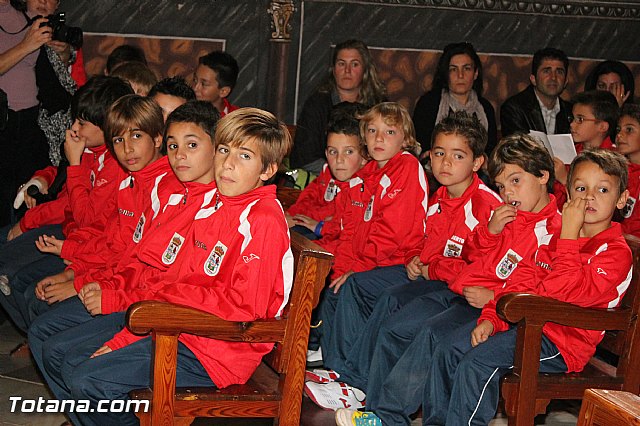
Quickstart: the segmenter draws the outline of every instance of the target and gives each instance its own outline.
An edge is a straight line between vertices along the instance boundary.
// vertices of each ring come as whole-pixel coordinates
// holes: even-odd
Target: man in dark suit
[[[570,133],[570,119],[572,108],[570,103],[559,97],[566,85],[569,59],[563,51],[548,47],[538,51],[534,54],[530,79],[531,84],[523,91],[509,98],[501,105],[500,112],[501,131],[503,137],[519,131],[527,133],[531,130],[541,131],[549,134]]]

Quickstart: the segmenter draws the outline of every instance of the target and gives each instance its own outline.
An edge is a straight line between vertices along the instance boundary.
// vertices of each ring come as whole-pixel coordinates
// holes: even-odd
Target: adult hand
[[[54,40],[50,40],[47,44],[51,49],[55,51],[62,61],[66,66],[69,62],[71,57],[71,46],[67,43],[60,41]]]
[[[621,108],[624,103],[629,97],[631,93],[628,91],[625,92],[625,89],[624,84],[620,83],[622,84],[613,84],[609,89],[610,93],[614,95],[619,106]]]
[[[47,22],[47,18],[39,18],[34,21],[28,29],[23,40],[20,43],[23,47],[26,50],[30,53],[35,51],[45,44],[51,41],[52,37],[52,28],[46,25],[41,25]]]
[[[508,204],[503,204],[495,209],[494,213],[488,225],[489,232],[495,235],[501,233],[505,226],[509,223],[515,220],[517,213],[517,209],[515,206]]]

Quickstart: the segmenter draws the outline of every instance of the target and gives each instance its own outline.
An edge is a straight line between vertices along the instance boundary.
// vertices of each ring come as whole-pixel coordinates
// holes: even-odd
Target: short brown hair
[[[140,62],[126,62],[117,66],[111,71],[109,75],[114,77],[118,77],[128,82],[133,88],[133,84],[138,85],[145,89],[145,93],[146,95],[158,81],[156,74],[144,64]]]
[[[376,116],[380,116],[386,125],[402,128],[404,136],[403,150],[408,152],[415,153],[418,146],[415,136],[415,131],[412,119],[407,109],[399,103],[393,102],[382,102],[372,107],[361,116],[357,117],[360,119],[360,132],[363,143],[366,141],[366,133],[368,125]]]
[[[104,130],[106,146],[113,151],[113,138],[121,134],[129,128],[137,128],[143,131],[152,137],[163,135],[164,123],[162,111],[158,104],[150,98],[144,97],[138,95],[130,94],[122,97],[112,104],[106,117]]]
[[[544,171],[548,171],[549,179],[547,183],[547,191],[551,194],[555,177],[553,159],[545,147],[535,138],[527,134],[520,133],[516,133],[502,139],[491,154],[488,166],[488,173],[493,181],[504,169],[505,165],[510,164],[518,166],[528,173],[538,177],[542,177]]]
[[[449,114],[449,115],[441,120],[435,127],[432,135],[431,148],[438,134],[457,134],[466,140],[468,146],[473,153],[474,159],[483,156],[488,139],[488,135],[487,131],[476,117],[468,114],[464,111],[460,110]]]
[[[241,108],[228,114],[219,121],[214,136],[214,144],[216,148],[221,144],[232,146],[239,146],[253,138],[260,146],[263,168],[264,172],[269,165],[274,163],[280,165],[284,157],[290,152],[292,145],[292,139],[286,125],[279,121],[272,113],[256,108]]]
[[[571,164],[567,179],[567,188],[572,180],[575,169],[580,163],[589,162],[596,164],[605,174],[612,176],[617,177],[619,181],[619,196],[626,190],[628,182],[628,162],[624,156],[616,152],[606,149],[592,149],[583,151],[575,157]]]

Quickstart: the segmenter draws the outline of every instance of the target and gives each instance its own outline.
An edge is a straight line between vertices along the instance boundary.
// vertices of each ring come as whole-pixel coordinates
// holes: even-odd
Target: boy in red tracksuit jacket
[[[545,148],[529,135],[515,134],[502,140],[492,153],[488,169],[505,203],[496,208],[488,224],[477,226],[466,240],[462,256],[472,261],[454,280],[448,283],[448,289],[431,292],[421,300],[420,308],[430,313],[397,360],[386,377],[377,384],[377,392],[367,394],[367,408],[385,424],[410,424],[410,415],[417,411],[422,401],[422,391],[429,378],[433,356],[441,341],[466,324],[475,324],[483,306],[493,299],[494,293],[522,282],[537,283],[549,273],[549,241],[559,233],[561,217],[557,210],[554,197],[550,193],[554,169],[553,160]],[[340,412],[340,418],[352,417],[353,413]],[[403,310],[412,309],[412,304],[407,304]]]
[[[327,147],[325,151],[327,162],[323,167],[319,176],[315,179],[301,192],[296,203],[289,208],[286,213],[287,221],[292,230],[300,233],[310,239],[325,238],[325,241],[339,234],[339,224],[331,220],[335,214],[336,204],[336,199],[339,193],[348,187],[348,182],[367,162],[363,152],[360,135],[358,115],[364,113],[364,107],[360,104],[343,102],[336,105],[331,111],[327,128]]]
[[[576,94],[571,100],[573,104],[572,111],[573,118],[570,123],[571,133],[577,154],[586,149],[600,148],[613,150],[617,149],[614,144],[619,113],[619,109],[616,97],[607,91],[594,90]],[[567,179],[568,166],[563,164],[560,160],[556,159],[556,176],[557,182],[554,187],[554,192],[559,209],[563,208],[567,192],[565,187]]]
[[[171,245],[163,252],[163,259],[172,262],[164,278],[140,282],[129,292],[131,300],[145,299],[166,300],[209,311],[225,319],[245,321],[275,316],[280,313],[287,301],[293,278],[293,257],[290,250],[287,226],[282,209],[275,197],[275,187],[262,185],[277,171],[278,164],[291,146],[291,140],[285,126],[271,114],[257,109],[245,108],[231,113],[220,121],[216,130],[215,174],[217,191],[199,211],[184,238],[180,238],[180,253],[176,256]],[[112,333],[99,344],[83,345],[65,356],[65,365],[69,360],[74,366],[73,371],[62,366],[63,381],[68,384],[73,397],[84,399],[83,393],[95,384],[96,388],[88,392],[96,396],[106,391],[102,379],[95,383],[91,377],[108,376],[115,387],[109,386],[108,393],[115,399],[125,398],[131,386],[148,385],[151,347],[151,339],[141,339],[126,332]],[[222,387],[246,381],[258,365],[263,355],[271,350],[272,344],[230,343],[184,335],[181,340],[178,358],[179,368],[186,373],[179,379],[180,385],[214,385]],[[90,285],[82,289],[81,297],[89,310],[92,306],[107,307],[108,294]],[[119,413],[110,418],[83,415],[79,422],[127,424],[134,419],[131,413]],[[188,140],[168,144],[169,156],[173,150],[181,151],[190,149]],[[136,368],[130,363],[139,358],[142,364]],[[178,163],[178,171],[186,165]],[[131,375],[132,369],[140,374]]]
[[[493,211],[501,202],[500,197],[483,184],[475,173],[483,165],[487,134],[478,120],[464,112],[451,113],[435,126],[430,154],[432,173],[442,186],[431,197],[427,217],[425,236],[416,247],[407,251],[405,265],[380,268],[352,276],[353,281],[342,288],[336,311],[329,345],[323,348],[324,365],[336,371],[313,370],[307,377],[322,383],[322,378],[339,376],[340,384],[319,385],[308,383],[306,389],[308,394],[336,391],[342,392],[346,384],[369,392],[368,382],[373,375],[385,376],[386,365],[378,363],[385,338],[382,329],[391,331],[396,318],[401,317],[398,325],[405,333],[408,342],[413,323],[420,328],[422,309],[412,309],[407,318],[393,315],[405,305],[432,291],[446,288],[446,282],[451,282],[468,262],[462,256],[468,236],[478,225],[487,223]],[[339,397],[331,398],[317,397],[316,402],[325,407],[322,401],[339,401]]]
[[[616,140],[617,150],[621,154],[625,155],[629,163],[628,168],[628,183],[627,187],[629,194],[626,204],[622,210],[622,214],[623,220],[621,224],[624,233],[634,235],[640,237],[640,207],[636,208],[636,204],[640,198],[640,106],[633,104],[625,104],[622,109],[618,125],[618,132]]]
[[[159,212],[160,207],[165,204],[170,194],[181,189],[182,185],[172,171],[168,161],[161,153],[163,126],[162,111],[152,99],[128,94],[112,106],[106,121],[106,138],[109,149],[114,153],[123,167],[118,176],[117,209],[103,231],[92,225],[73,232],[66,240],[59,241],[45,236],[39,247],[42,251],[51,252],[55,246],[61,257],[72,262],[64,272],[40,280],[36,291],[42,300],[50,304],[75,295],[83,285],[74,288],[73,278],[93,269],[113,268],[119,261],[127,246],[138,243]]]
[[[605,149],[594,149],[580,153],[572,163],[568,178],[570,201],[566,203],[563,211],[561,236],[551,242],[551,272],[540,282],[519,282],[502,292],[531,292],[583,307],[607,309],[617,307],[630,283],[632,275],[632,255],[621,232],[620,224],[610,222],[614,212],[625,204],[628,194],[625,189],[627,182],[626,160],[621,156]],[[423,410],[427,410],[428,417],[423,418],[430,424],[487,424],[497,411],[500,378],[510,370],[513,362],[517,329],[498,318],[495,312],[495,304],[486,305],[470,336],[459,330],[436,350],[429,384],[425,389]],[[603,331],[578,329],[547,322],[543,328],[540,361],[540,372],[566,372],[581,371],[595,352],[595,347],[603,338]]]

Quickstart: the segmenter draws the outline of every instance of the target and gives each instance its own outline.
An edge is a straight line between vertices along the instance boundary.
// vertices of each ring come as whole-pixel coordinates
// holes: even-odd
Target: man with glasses
[[[570,133],[570,117],[572,108],[570,103],[562,99],[560,95],[566,86],[569,60],[564,52],[555,48],[547,47],[534,53],[530,78],[531,84],[523,91],[511,97],[504,102],[500,110],[501,131],[503,137],[519,131],[528,134],[532,129],[550,134]]]

